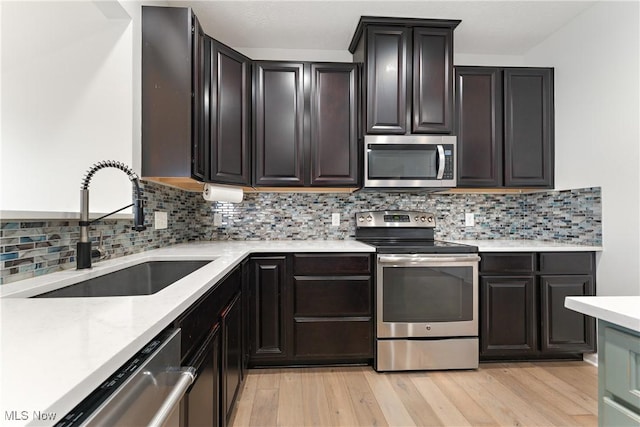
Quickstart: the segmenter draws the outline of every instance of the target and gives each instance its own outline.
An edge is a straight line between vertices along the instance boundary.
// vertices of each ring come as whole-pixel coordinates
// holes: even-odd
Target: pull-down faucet
[[[77,269],[82,269],[91,268],[91,243],[89,239],[89,228],[90,224],[114,214],[132,206],[134,207],[134,225],[132,229],[139,232],[145,230],[143,206],[139,184],[139,178],[131,168],[120,162],[110,160],[96,163],[88,170],[83,179],[81,187],[80,234],[80,239],[77,244],[77,250],[76,257]],[[133,203],[96,219],[89,221],[89,183],[95,173],[99,170],[108,167],[113,167],[121,170],[127,174],[134,187],[134,192]]]

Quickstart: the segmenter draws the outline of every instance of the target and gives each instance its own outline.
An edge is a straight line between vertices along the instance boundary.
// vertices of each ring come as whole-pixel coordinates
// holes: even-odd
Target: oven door
[[[478,263],[480,258],[477,254],[433,255],[419,254],[393,255],[379,254],[377,258],[377,338],[460,337],[478,337]]]

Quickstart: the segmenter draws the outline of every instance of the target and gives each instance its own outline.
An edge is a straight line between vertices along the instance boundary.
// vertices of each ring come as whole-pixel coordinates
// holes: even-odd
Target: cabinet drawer
[[[484,273],[512,274],[513,273],[529,273],[535,271],[535,254],[531,253],[480,253],[481,258],[480,271]]]
[[[640,336],[635,336],[606,326],[604,333],[604,366],[606,374],[605,377],[605,389],[616,397],[635,407],[640,411]]]
[[[294,309],[295,315],[304,316],[369,316],[371,312],[371,287],[369,278],[359,279],[333,279],[317,277],[296,277],[294,281],[294,298],[295,304]]]
[[[640,425],[640,413],[634,412],[615,402],[607,397],[603,398],[602,406],[603,414],[601,414],[602,419],[600,425],[605,426],[630,427],[636,427]]]
[[[579,274],[584,273],[589,274],[593,271],[594,255],[592,252],[561,252],[559,253],[545,252],[539,254],[539,268],[541,273],[545,273],[560,274],[564,273],[569,274]]]
[[[372,357],[373,326],[369,317],[357,320],[345,320],[341,319],[325,320],[296,320],[294,327],[295,339],[295,357],[311,359],[318,358],[326,359],[331,358],[340,359],[346,357],[355,357],[368,358]]]
[[[293,257],[293,267],[294,275],[342,275],[365,274],[370,274],[370,254],[295,254]]]

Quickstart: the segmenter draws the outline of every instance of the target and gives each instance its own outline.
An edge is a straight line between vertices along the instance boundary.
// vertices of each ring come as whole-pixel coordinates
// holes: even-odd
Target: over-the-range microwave
[[[393,189],[404,190],[419,190],[452,188],[456,186],[456,136],[442,135],[365,135],[364,140],[364,189],[375,190],[389,190]]]

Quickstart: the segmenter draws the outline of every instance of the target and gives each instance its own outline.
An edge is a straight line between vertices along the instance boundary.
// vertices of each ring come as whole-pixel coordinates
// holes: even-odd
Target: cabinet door
[[[584,296],[595,295],[592,276],[588,275],[541,275],[540,279],[541,327],[541,351],[546,352],[565,352],[578,353],[595,351],[595,320],[591,317],[575,312],[564,307],[565,297],[570,296]]]
[[[407,109],[407,71],[410,66],[407,48],[410,32],[409,28],[371,26],[367,28],[366,63],[366,133],[373,134],[403,134],[407,133],[408,114],[411,113]]]
[[[534,277],[529,276],[481,276],[480,313],[480,356],[499,356],[503,357],[524,356],[536,353],[536,325]]]
[[[210,99],[211,119],[211,143],[210,180],[214,182],[251,185],[250,162],[250,104],[251,100],[250,67],[249,59],[235,51],[219,43],[214,41],[211,50],[211,95]]]
[[[553,158],[554,154],[553,105],[553,70],[536,68],[504,69],[504,126],[505,187],[534,187],[553,188],[553,175],[554,171]]]
[[[195,168],[192,164],[192,152],[194,137],[192,133],[192,110],[194,102],[192,82],[193,73],[201,69],[201,65],[194,66],[193,51],[201,52],[199,44],[203,35],[188,8],[177,8],[142,6],[141,28],[142,48],[141,66],[142,140],[142,177],[191,177]],[[195,171],[194,176],[200,175],[203,171]]]
[[[303,63],[280,63],[260,62],[255,64],[254,84],[255,92],[255,186],[304,186],[304,120]]]
[[[446,28],[423,28],[415,27],[413,31],[413,122],[412,133],[451,133],[453,128],[452,113],[453,83],[453,30]]]
[[[251,363],[273,360],[280,360],[287,357],[287,332],[286,323],[287,291],[286,259],[283,255],[276,257],[256,257],[252,258],[249,265],[251,270],[249,287],[251,295],[249,297],[249,321],[250,359]]]
[[[241,294],[239,293],[223,312],[221,316],[222,330],[222,363],[221,367],[222,377],[222,425],[227,425],[236,399],[242,383],[242,329]]]
[[[181,413],[181,425],[185,427],[194,426],[220,426],[220,387],[221,383],[220,370],[220,328],[217,324],[205,341],[200,350],[187,364],[196,368],[196,378],[182,402]]]
[[[324,186],[357,186],[359,177],[358,160],[357,121],[357,76],[355,64],[311,64],[310,129],[311,127],[310,148],[311,185]]]
[[[209,176],[210,128],[209,130],[210,114],[209,108],[211,77],[210,61],[211,57],[211,40],[204,32],[197,19],[194,16],[193,55],[192,77],[193,85],[192,130],[192,142],[193,146],[192,153],[192,176],[201,181],[207,181]]]
[[[502,83],[501,70],[497,68],[475,67],[456,67],[455,74],[457,154],[457,181],[459,187],[499,187],[503,185]]]

